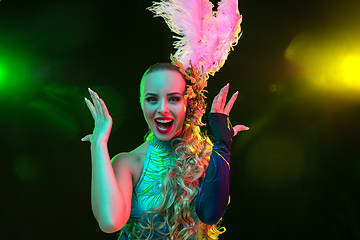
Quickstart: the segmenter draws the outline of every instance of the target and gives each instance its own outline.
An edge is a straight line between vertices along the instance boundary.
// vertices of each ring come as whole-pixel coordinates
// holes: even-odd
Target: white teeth
[[[173,121],[171,120],[155,120],[158,122],[163,123],[167,123]]]

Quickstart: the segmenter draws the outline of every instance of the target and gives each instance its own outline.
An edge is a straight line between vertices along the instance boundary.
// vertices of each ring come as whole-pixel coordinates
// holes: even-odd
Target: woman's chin
[[[156,131],[153,131],[154,134],[157,138],[158,139],[162,141],[166,141],[170,140],[175,136],[175,132],[173,131],[166,133],[161,133],[155,129],[154,130]]]
[[[162,134],[157,134],[155,133],[156,138],[162,141],[167,141],[172,139],[172,136],[165,136]]]
[[[169,133],[162,133],[158,132],[155,128],[154,130],[156,131],[153,131],[153,132],[157,139],[161,140],[162,141],[166,141],[170,140],[175,137],[179,136],[181,134],[181,130],[168,132]]]

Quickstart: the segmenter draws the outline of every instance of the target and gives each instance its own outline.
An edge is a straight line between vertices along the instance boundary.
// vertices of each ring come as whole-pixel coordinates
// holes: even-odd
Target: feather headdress
[[[208,75],[214,75],[223,65],[229,53],[237,43],[241,35],[241,27],[242,17],[238,10],[238,4],[237,0],[220,0],[217,12],[213,12],[213,4],[207,0],[162,0],[159,2],[155,2],[147,9],[154,13],[156,17],[160,16],[165,20],[171,31],[179,35],[173,37],[178,40],[174,42],[174,46],[177,50],[173,57],[171,55],[172,64],[176,65],[187,80],[191,81],[191,84],[187,85],[187,91],[185,97],[190,102],[187,115],[186,122],[191,125],[200,126],[206,125],[200,121],[206,109],[204,90],[207,84]]]
[[[173,36],[178,40],[174,42],[174,46],[177,50],[174,56],[177,59],[184,65],[185,69],[190,67],[189,62],[191,61],[193,66],[199,70],[202,66],[206,74],[214,75],[223,65],[230,51],[237,43],[241,35],[241,29],[240,25],[242,21],[242,17],[238,10],[238,0],[223,0],[219,2],[217,12],[212,11],[213,5],[209,0],[162,0],[159,2],[154,2],[152,7],[147,8],[158,16],[163,17],[170,29],[180,36]]]

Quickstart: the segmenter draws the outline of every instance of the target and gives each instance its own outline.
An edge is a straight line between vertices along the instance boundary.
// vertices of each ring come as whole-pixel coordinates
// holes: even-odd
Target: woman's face
[[[146,75],[143,80],[143,86],[144,84],[142,95],[142,105],[143,113],[148,125],[152,131],[159,140],[166,141],[171,139],[181,133],[186,114],[187,101],[183,97],[186,87],[186,83],[181,74],[177,72],[168,70],[158,71],[152,72]]]

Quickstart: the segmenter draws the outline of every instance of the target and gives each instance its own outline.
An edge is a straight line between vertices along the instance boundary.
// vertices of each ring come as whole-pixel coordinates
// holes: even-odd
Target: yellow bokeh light
[[[308,81],[308,85],[343,96],[359,98],[360,86],[360,43],[353,39],[359,39],[360,31],[347,31],[341,35],[335,36],[328,33],[310,32],[305,32],[300,34],[294,38],[284,53],[284,57],[294,66],[300,69],[298,77]]]
[[[342,71],[344,79],[346,82],[348,84],[352,86],[360,85],[360,56],[349,56],[345,58],[342,64]]]

